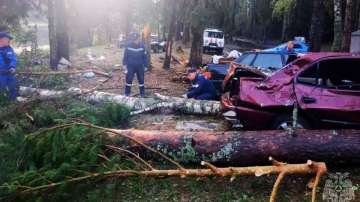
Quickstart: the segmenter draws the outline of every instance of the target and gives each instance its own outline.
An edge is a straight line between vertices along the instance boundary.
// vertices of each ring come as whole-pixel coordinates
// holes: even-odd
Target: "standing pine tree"
[[[332,46],[332,50],[335,51],[340,51],[341,47],[342,39],[342,13],[341,4],[341,0],[334,0],[334,37]]]
[[[351,51],[350,50],[351,37],[352,27],[352,22],[353,16],[352,12],[353,8],[353,1],[351,0],[347,0],[346,3],[346,11],[345,15],[344,28],[342,38],[342,43],[341,50],[347,52]]]
[[[321,49],[322,35],[323,31],[324,13],[325,8],[324,5],[324,0],[314,0],[313,3],[313,10],[311,24],[310,32],[309,36],[310,46],[310,50],[314,52],[319,52]]]

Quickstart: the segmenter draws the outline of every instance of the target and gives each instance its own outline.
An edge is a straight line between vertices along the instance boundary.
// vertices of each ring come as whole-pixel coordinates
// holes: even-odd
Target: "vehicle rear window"
[[[280,69],[283,65],[281,55],[277,54],[258,54],[258,55],[255,60],[252,66],[256,67],[265,68],[269,68]]]
[[[207,37],[212,38],[223,38],[223,33],[219,32],[207,32]]]
[[[235,61],[236,63],[245,65],[250,66],[256,55],[257,54],[244,54],[244,55],[236,60]]]

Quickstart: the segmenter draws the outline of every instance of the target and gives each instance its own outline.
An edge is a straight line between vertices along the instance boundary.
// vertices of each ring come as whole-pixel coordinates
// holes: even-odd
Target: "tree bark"
[[[58,58],[57,53],[57,41],[56,34],[55,9],[54,0],[48,0],[48,24],[49,34],[50,52],[50,67],[55,70],[57,69]]]
[[[202,40],[203,42],[201,31],[196,27],[191,27],[192,38],[190,56],[189,65],[192,66],[198,66],[202,65]]]
[[[360,130],[296,130],[294,135],[290,135],[285,131],[248,131],[226,132],[193,132],[171,131],[146,131],[130,130],[120,131],[118,132],[129,136],[171,157],[178,162],[183,162],[187,163],[192,162],[197,163],[201,161],[206,161],[218,164],[235,165],[240,166],[262,165],[268,163],[268,157],[271,156],[278,160],[291,163],[305,162],[309,159],[317,161],[322,161],[332,164],[345,164],[360,165],[360,159],[358,157],[360,154]],[[146,158],[152,158],[149,154],[138,145],[128,144],[128,149],[141,153]]]
[[[353,6],[353,1],[351,0],[347,0],[346,3],[346,12],[345,16],[344,29],[342,39],[342,51],[349,52],[350,50],[351,39],[352,27],[352,22],[353,16],[352,12]]]
[[[143,32],[144,41],[147,57],[148,70],[152,71],[150,70],[152,69],[151,60],[151,28],[149,24],[145,25]]]
[[[309,36],[311,37],[309,38],[310,44],[310,50],[313,52],[318,52],[321,50],[322,38],[323,29],[324,15],[325,8],[324,5],[324,0],[314,0],[313,3],[313,8],[311,24],[310,32]]]
[[[21,97],[32,97],[40,99],[44,99],[59,98],[66,96],[74,96],[78,97],[83,100],[92,103],[101,103],[110,102],[119,104],[123,104],[131,109],[133,115],[161,109],[165,108],[166,109],[187,114],[202,115],[219,115],[221,111],[221,107],[220,102],[214,101],[202,101],[191,99],[187,99],[157,95],[157,98],[145,98],[126,97],[122,95],[100,92],[93,90],[87,90],[76,88],[71,88],[67,90],[63,91],[59,91],[40,89],[25,87],[20,87],[19,92]]]
[[[334,0],[334,37],[332,46],[332,50],[335,51],[339,51],[341,50],[342,36],[342,13],[341,4],[341,0]]]
[[[66,5],[64,0],[48,0],[48,9],[49,31],[50,53],[50,65],[52,69],[57,69],[57,65],[60,59],[63,58],[69,60],[70,56],[69,55],[69,39],[67,23]]]
[[[173,41],[176,30],[176,7],[177,1],[174,0],[169,2],[169,6],[173,6],[171,16],[168,26],[168,34],[166,42],[166,53],[164,62],[163,67],[165,69],[169,69],[170,67],[172,53]]]
[[[185,24],[184,26],[183,35],[183,43],[186,44],[190,42],[190,26],[189,24]]]

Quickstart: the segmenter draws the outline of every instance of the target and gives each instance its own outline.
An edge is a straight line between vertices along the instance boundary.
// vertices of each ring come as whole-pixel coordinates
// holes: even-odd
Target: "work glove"
[[[188,98],[187,94],[185,94],[180,97],[187,99]]]
[[[128,70],[126,65],[124,66],[123,67],[123,73],[126,74],[127,74]]]
[[[10,74],[15,74],[16,71],[15,68],[10,68],[9,71]]]

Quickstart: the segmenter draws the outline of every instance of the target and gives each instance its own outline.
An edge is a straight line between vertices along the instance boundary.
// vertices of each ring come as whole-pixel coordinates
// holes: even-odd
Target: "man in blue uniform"
[[[188,93],[183,96],[185,98],[193,98],[197,100],[212,100],[216,98],[216,90],[211,81],[210,81],[204,77],[204,76],[197,72],[196,68],[191,68],[188,72],[188,77],[187,77],[191,82],[192,86],[189,90]]]
[[[148,67],[147,54],[145,50],[145,47],[143,43],[141,43],[141,37],[139,33],[131,33],[130,36],[130,42],[125,49],[123,61],[123,64],[127,70],[126,79],[125,89],[125,93],[126,97],[131,95],[131,90],[133,79],[135,75],[136,74],[139,84],[140,96],[143,97],[145,96],[144,75],[145,70]]]
[[[16,56],[13,49],[10,46],[10,40],[12,40],[12,38],[8,33],[4,32],[0,32],[0,91],[1,93],[6,92],[11,100],[15,100],[17,96],[17,81],[15,75],[15,70],[17,61]]]
[[[294,46],[294,42],[292,41],[288,41],[287,45],[281,50],[283,53],[287,53],[291,54],[295,53]]]

